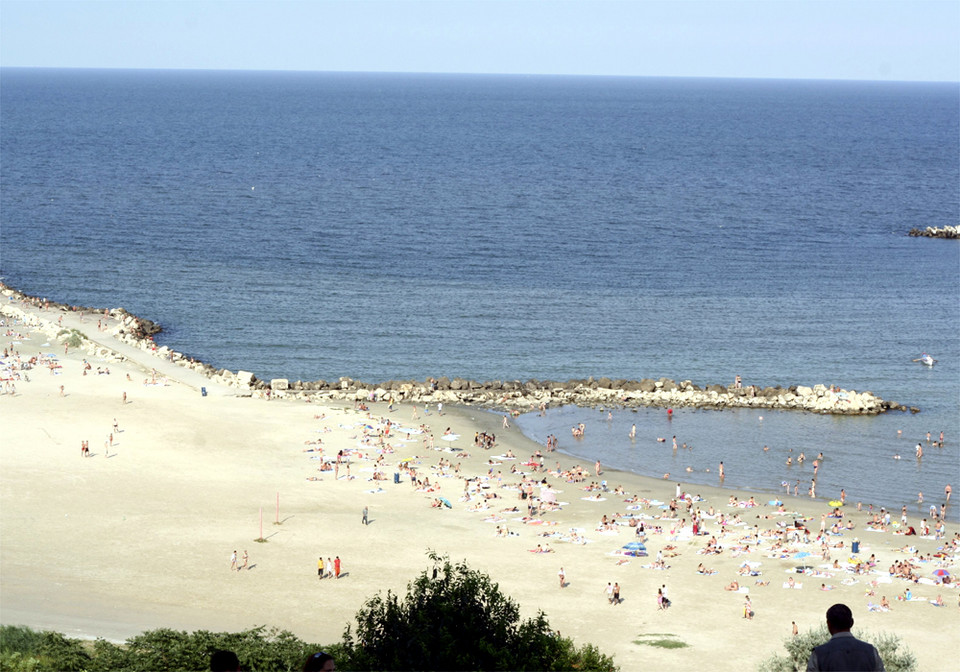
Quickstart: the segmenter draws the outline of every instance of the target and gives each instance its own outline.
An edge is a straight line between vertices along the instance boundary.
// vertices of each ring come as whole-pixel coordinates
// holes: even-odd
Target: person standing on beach
[[[608,582],[607,586],[605,590],[608,599],[608,603],[613,604],[613,587],[611,582]]]
[[[238,551],[234,550],[230,557],[231,565],[231,571],[236,570],[237,568],[237,552]]]
[[[558,574],[560,587],[561,589],[565,587],[565,575],[563,567],[562,566],[559,570]]]
[[[341,568],[341,561],[339,557],[340,556],[336,556],[334,560],[334,566],[335,578],[338,579],[340,578]]]
[[[369,525],[368,520],[368,507],[364,506],[362,514],[362,524],[365,526]]]
[[[620,588],[619,583],[615,583],[613,588],[612,599],[612,604],[617,605],[621,602],[620,593]]]
[[[852,671],[883,672],[885,668],[877,649],[872,645],[856,638],[850,632],[854,622],[852,612],[846,604],[838,603],[830,607],[826,613],[826,621],[831,638],[828,642],[813,649],[807,663],[807,672],[845,672]]]
[[[238,569],[238,570],[248,569],[249,557],[247,550],[245,550],[242,557],[242,565]]]
[[[319,556],[317,565],[318,569],[318,577],[321,581],[324,577],[324,561],[322,556]]]

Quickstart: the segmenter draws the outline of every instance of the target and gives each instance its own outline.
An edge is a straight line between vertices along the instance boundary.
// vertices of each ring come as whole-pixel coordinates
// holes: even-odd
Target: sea
[[[740,374],[745,385],[838,385],[918,408],[921,412],[852,417],[750,410],[735,411],[559,408],[520,416],[513,425],[540,443],[555,433],[563,450],[593,463],[684,482],[685,490],[716,483],[719,461],[725,463],[725,485],[783,497],[783,482],[808,492],[814,456],[824,452],[816,493],[826,501],[846,491],[847,501],[896,508],[908,504],[913,518],[942,503],[946,483],[960,488],[960,246],[957,241],[907,237],[908,229],[959,224],[960,210],[960,85],[951,83],[349,73],[45,69],[1,69],[0,74],[0,276],[17,290],[71,304],[124,309],[162,324],[158,342],[227,370],[252,370],[260,379],[383,381],[447,376],[480,380],[667,379],[729,384]],[[925,351],[938,360],[932,368],[913,362]],[[585,437],[574,441],[569,427],[584,422]],[[807,462],[787,466],[802,451]]]

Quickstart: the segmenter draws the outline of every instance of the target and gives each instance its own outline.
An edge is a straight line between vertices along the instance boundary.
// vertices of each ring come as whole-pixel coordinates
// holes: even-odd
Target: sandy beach
[[[659,480],[606,470],[549,451],[502,424],[500,416],[467,408],[428,409],[370,403],[366,411],[347,405],[235,396],[237,391],[118,341],[92,316],[22,306],[3,300],[31,317],[78,330],[116,355],[102,359],[66,346],[34,326],[5,314],[0,339],[3,361],[0,523],[0,620],[55,630],[77,637],[125,638],[151,628],[236,630],[264,624],[286,629],[311,642],[336,642],[363,602],[378,591],[405,592],[406,584],[427,566],[430,549],[488,573],[530,615],[543,609],[553,627],[580,643],[593,642],[626,670],[750,669],[781,648],[794,620],[802,631],[821,623],[827,606],[840,601],[852,607],[859,629],[896,633],[917,657],[920,670],[953,670],[960,619],[957,584],[937,584],[935,569],[957,574],[957,527],[948,523],[944,537],[902,535],[898,525],[879,532],[868,527],[869,513],[846,505],[839,534],[828,534],[830,560],[821,556],[820,517],[834,510],[824,502],[787,497],[781,507],[769,504],[770,496]],[[545,478],[556,509],[530,513],[520,491],[525,476],[538,498]],[[670,634],[689,646],[668,650],[642,645],[644,634]],[[341,559],[341,578],[317,579],[317,557]],[[875,555],[876,568],[855,574],[849,546],[858,537],[862,562]],[[919,583],[888,575],[893,562],[912,563]],[[473,442],[477,431],[496,434],[496,445],[487,451]],[[806,520],[810,542],[784,531],[797,520]],[[649,556],[624,556],[622,546],[640,539]],[[605,591],[608,582],[620,583],[622,602],[611,606]],[[672,607],[659,611],[656,590],[666,585]],[[668,508],[678,489],[687,496],[672,519]],[[231,553],[248,557],[245,569],[231,570]],[[564,475],[579,465],[587,475],[581,483]],[[756,613],[752,621],[742,618],[747,594]],[[637,446],[657,444],[638,427]],[[320,470],[342,452],[339,470]],[[702,530],[694,537],[692,519],[699,510]],[[892,608],[873,611],[885,595]],[[702,553],[713,539],[722,551]],[[562,566],[568,584],[560,589],[558,572]],[[410,467],[427,488],[411,483]],[[81,456],[82,441],[89,441],[89,457]],[[659,551],[666,569],[653,568]],[[741,591],[723,589],[737,579]],[[898,600],[909,587],[913,600]],[[716,573],[697,573],[700,563]],[[920,528],[913,511],[908,524]]]

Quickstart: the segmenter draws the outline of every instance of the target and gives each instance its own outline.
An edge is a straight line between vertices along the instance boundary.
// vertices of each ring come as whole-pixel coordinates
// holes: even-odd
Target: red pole
[[[263,527],[262,522],[263,524],[262,505],[260,508],[260,538],[262,541],[263,537]]]

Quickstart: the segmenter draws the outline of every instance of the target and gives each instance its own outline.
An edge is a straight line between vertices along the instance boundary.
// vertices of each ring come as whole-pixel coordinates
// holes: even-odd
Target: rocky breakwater
[[[927,227],[923,229],[913,228],[907,234],[912,237],[926,237],[950,239],[960,239],[960,227],[956,226],[946,226],[942,227]]]
[[[498,410],[526,412],[545,406],[575,405],[587,407],[624,408],[649,406],[669,408],[693,407],[706,409],[751,408],[778,410],[795,410],[825,414],[850,415],[875,415],[891,410],[919,412],[917,408],[909,408],[877,397],[870,392],[860,392],[822,385],[760,388],[711,385],[701,387],[689,381],[678,382],[668,379],[631,381],[602,378],[562,382],[544,381],[500,381],[484,382],[442,378],[426,382],[400,381],[372,384],[342,378],[335,383],[276,380],[271,386],[273,393],[281,396],[341,400],[391,400],[413,403],[438,403],[480,406]]]

